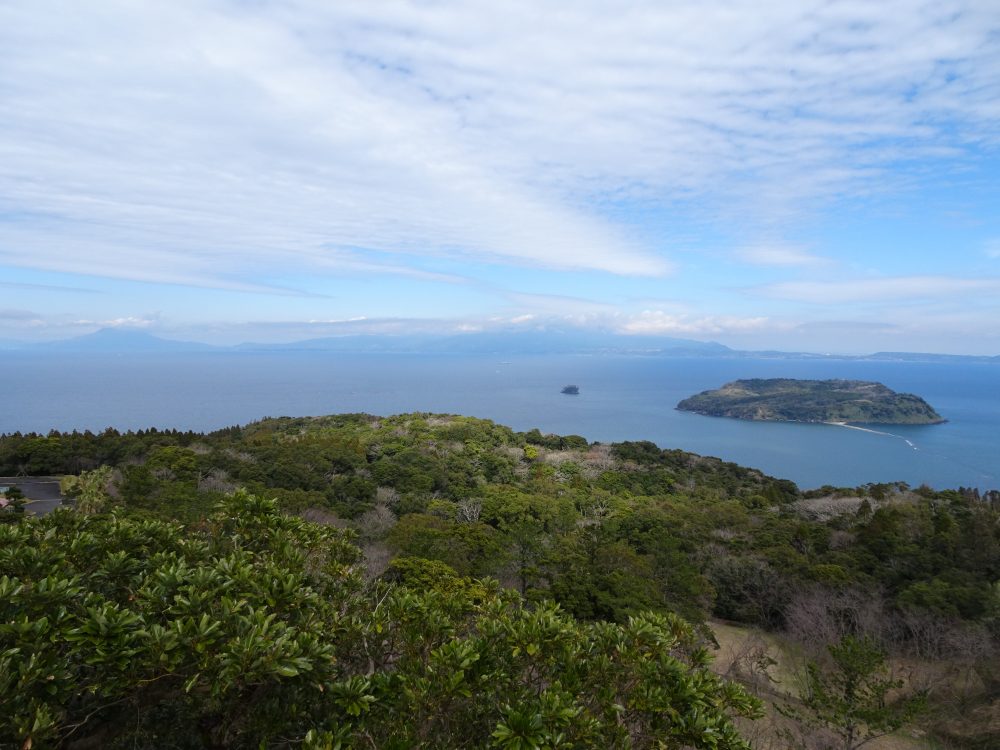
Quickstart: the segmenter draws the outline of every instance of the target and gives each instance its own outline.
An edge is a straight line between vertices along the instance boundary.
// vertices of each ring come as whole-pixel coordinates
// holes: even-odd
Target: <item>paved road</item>
[[[27,501],[25,507],[25,511],[38,515],[45,515],[61,505],[63,498],[59,489],[59,480],[55,477],[0,477],[0,486],[16,486],[22,491]]]

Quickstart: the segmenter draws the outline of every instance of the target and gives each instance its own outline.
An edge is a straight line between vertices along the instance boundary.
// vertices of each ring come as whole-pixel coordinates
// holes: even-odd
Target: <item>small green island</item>
[[[941,423],[945,421],[924,399],[912,394],[898,393],[877,382],[853,380],[808,380],[778,378],[737,380],[726,384],[719,389],[706,391],[682,400],[676,409],[707,415],[758,421],[778,421],[912,425]]]

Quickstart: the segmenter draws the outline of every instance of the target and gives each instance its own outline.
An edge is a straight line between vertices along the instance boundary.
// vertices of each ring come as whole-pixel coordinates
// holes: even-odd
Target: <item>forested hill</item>
[[[703,392],[683,400],[677,405],[678,409],[711,416],[721,416],[748,420],[893,424],[936,424],[945,420],[925,401],[917,395],[896,393],[881,383],[855,380],[808,380],[777,378],[740,380],[728,383],[718,389]]]
[[[782,635],[819,659],[827,646],[862,637],[887,655],[940,662],[976,675],[960,702],[951,693],[936,698],[943,712],[927,727],[963,747],[990,747],[979,743],[989,727],[970,713],[1000,699],[1000,493],[931,490],[902,484],[823,489],[803,494],[791,483],[754,470],[646,442],[591,444],[583,437],[516,432],[486,420],[451,415],[409,414],[385,418],[356,414],[313,418],[277,418],[207,434],[154,431],[11,435],[0,438],[0,475],[63,474],[77,510],[23,523],[28,535],[0,546],[0,578],[42,580],[51,562],[69,582],[67,590],[93,583],[93,593],[146,623],[128,627],[150,633],[165,625],[155,601],[170,601],[171,618],[214,616],[233,638],[246,638],[240,618],[257,615],[214,610],[241,597],[255,607],[253,576],[266,578],[268,590],[260,592],[260,617],[275,607],[293,642],[317,627],[346,634],[352,649],[370,649],[356,664],[338,651],[345,673],[317,678],[324,691],[335,691],[339,714],[359,738],[367,706],[379,706],[379,721],[407,716],[398,735],[374,737],[379,742],[420,745],[420,732],[457,732],[466,718],[469,735],[454,734],[453,742],[505,746],[494,732],[570,732],[571,716],[586,716],[578,746],[651,746],[672,729],[653,714],[636,714],[633,739],[613,738],[621,724],[600,713],[617,700],[638,709],[638,696],[610,695],[584,706],[550,694],[529,710],[527,687],[500,656],[542,653],[550,671],[538,676],[548,686],[573,682],[584,694],[610,675],[572,672],[574,649],[604,649],[602,637],[640,643],[675,626],[640,618],[681,616],[696,623],[715,617]],[[226,685],[240,670],[250,668],[232,654],[231,671],[219,674],[220,665],[174,665],[204,702],[170,704],[176,720],[208,722],[211,742],[190,747],[228,746],[221,739],[267,735],[254,718],[236,709],[251,693],[238,691],[210,699],[213,678]],[[370,613],[352,625],[343,598],[330,610],[296,597],[320,589],[295,545],[316,545],[331,528],[345,528],[358,550],[338,549],[330,568],[355,578],[323,583]],[[455,716],[466,717],[446,727],[434,724],[432,678],[418,671],[437,659],[454,681]],[[234,579],[232,594],[202,593],[196,601],[170,581],[204,565]],[[384,645],[371,628],[390,626],[368,619],[385,605],[385,617],[405,619],[416,630],[401,638],[425,638],[429,651],[414,642]],[[495,678],[512,696],[525,689],[523,706],[487,708],[464,696]],[[324,644],[302,641],[288,660],[253,668],[298,674],[322,656]],[[239,549],[257,549],[269,569],[234,569]],[[514,636],[494,651],[503,628],[549,628],[564,635]],[[4,649],[36,630],[0,630],[0,684]],[[392,683],[401,648],[414,671]],[[296,625],[299,608],[316,608],[317,616],[331,618]],[[415,635],[428,626],[415,612],[439,619],[444,630]],[[589,632],[586,622],[641,630]],[[502,604],[490,586],[500,585],[518,603]],[[436,592],[452,601],[403,600]],[[473,639],[444,650],[453,633]],[[685,650],[684,662],[697,671],[700,658]],[[129,697],[133,709],[157,691]],[[627,669],[645,669],[641,652]],[[294,573],[286,582],[277,573],[283,565]],[[715,705],[741,706],[736,695]],[[31,598],[40,618],[46,604]],[[38,643],[53,642],[39,629]]]
[[[211,506],[214,491],[224,492],[238,486],[278,497],[286,508],[322,508],[351,520],[384,503],[383,494],[391,491],[405,509],[424,510],[429,500],[460,501],[486,492],[548,488],[563,497],[585,493],[594,498],[682,491],[695,497],[724,495],[745,499],[748,504],[787,503],[799,495],[793,482],[772,478],[756,470],[678,450],[662,450],[652,443],[591,444],[582,436],[543,435],[537,429],[522,434],[489,421],[451,415],[413,414],[382,418],[362,413],[321,417],[271,419],[209,433],[148,430],[133,432],[18,434],[0,437],[0,475],[73,474],[103,466],[115,467],[115,492],[130,502],[158,508],[170,514],[197,513]]]

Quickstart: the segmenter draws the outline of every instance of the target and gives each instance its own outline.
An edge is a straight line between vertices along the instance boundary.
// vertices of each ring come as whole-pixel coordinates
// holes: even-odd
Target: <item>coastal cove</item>
[[[355,354],[293,352],[221,352],[130,355],[6,352],[3,395],[0,399],[0,432],[161,428],[210,430],[267,417],[360,412],[383,415],[416,411],[455,413],[491,419],[518,429],[581,435],[592,441],[650,440],[660,445],[718,457],[795,481],[801,488],[897,481],[941,487],[973,486],[985,489],[1000,487],[1000,366],[971,362],[882,362],[830,359],[818,360],[559,355],[543,356]],[[738,378],[835,378],[876,380],[895,390],[923,395],[948,422],[931,426],[883,426],[756,422],[701,416],[673,408],[684,397]],[[580,394],[572,399],[559,394],[565,383],[579,384]]]

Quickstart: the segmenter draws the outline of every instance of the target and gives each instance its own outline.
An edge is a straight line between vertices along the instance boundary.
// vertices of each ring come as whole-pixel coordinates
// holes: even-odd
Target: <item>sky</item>
[[[892,350],[1000,355],[1000,4],[995,0],[562,1],[302,0],[0,0],[0,340],[66,339],[105,327],[139,328],[169,338],[212,342],[283,341],[342,334],[573,328],[713,340],[738,348],[854,353]]]

